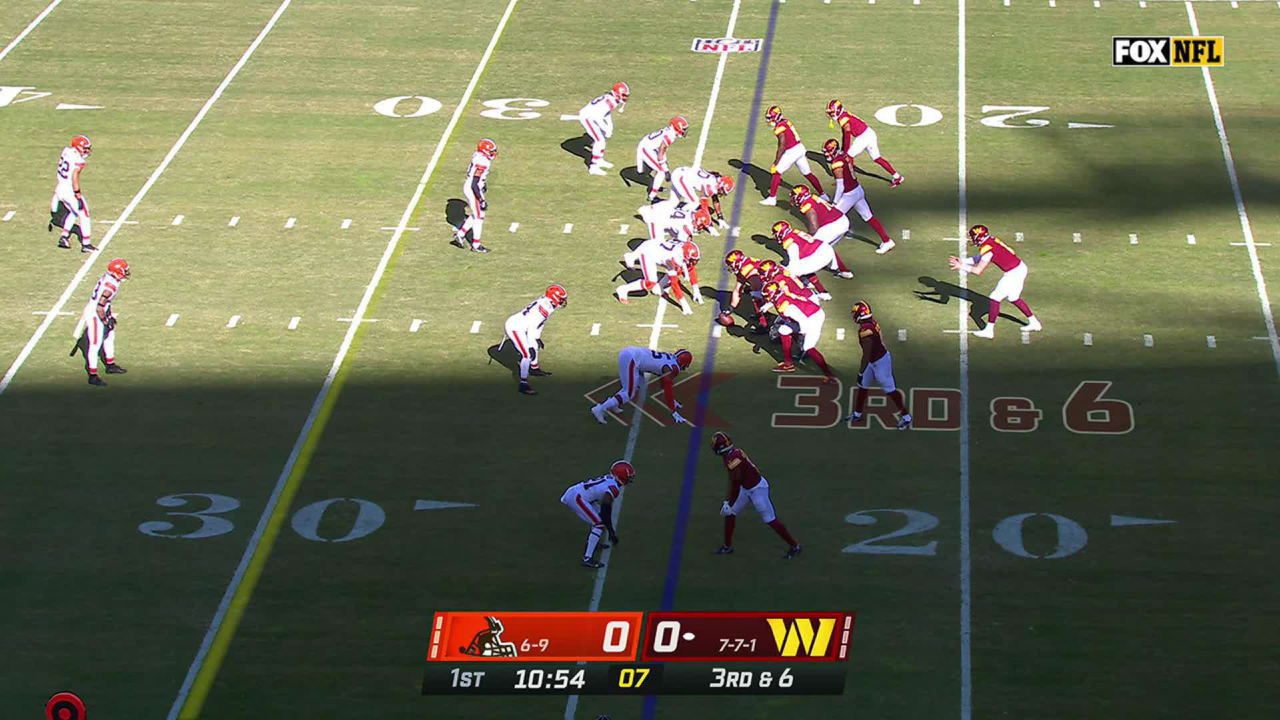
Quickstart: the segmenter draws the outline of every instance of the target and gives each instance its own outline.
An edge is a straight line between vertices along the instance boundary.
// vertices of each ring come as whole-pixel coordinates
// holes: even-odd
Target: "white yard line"
[[[1209,67],[1202,67],[1202,76],[1212,111],[1237,210],[1238,215],[1256,285],[1257,291],[1278,377],[1280,374],[1280,345],[1273,313],[1255,244],[1253,232],[1243,201],[1236,168],[1229,144]],[[1192,2],[1187,1],[1185,7],[1193,35],[1199,36],[1200,32]]]
[[[62,0],[53,0],[29,25],[2,50],[0,50],[0,62],[24,39],[60,4]]]
[[[273,15],[205,103],[156,168],[118,217],[119,222],[113,224],[98,244],[99,251],[91,254],[83,263],[53,307],[51,312],[36,330],[0,381],[0,396],[6,391],[18,371],[52,323],[56,312],[61,310],[89,271],[96,259],[102,255],[113,237],[126,223],[127,219],[168,167],[194,131],[275,25],[292,0],[283,0]]]
[[[721,53],[695,153],[693,167],[698,167],[704,152],[728,53]],[[633,413],[623,457],[627,462],[632,459],[642,419],[640,408],[645,403],[647,396],[647,377],[639,389],[638,405]],[[597,571],[588,610],[593,612],[599,609],[611,557],[612,547],[601,551],[601,561],[606,564]],[[665,298],[659,295],[648,345],[650,349],[657,349],[667,305]],[[580,696],[574,694],[567,697],[564,720],[574,720]],[[724,37],[732,37],[739,11],[741,0],[735,0]],[[613,519],[616,527],[621,514],[623,496],[614,502]]]
[[[970,514],[969,368],[967,324],[969,320],[965,301],[958,304],[959,370],[959,382],[961,394],[959,448],[960,603],[959,633],[960,637],[960,720],[970,720],[972,714]],[[966,154],[967,150],[966,121],[966,0],[958,0],[958,70],[957,74],[958,162],[958,244],[960,258],[967,254],[965,239],[967,231],[967,181]],[[959,285],[967,289],[967,273],[959,272]]]
[[[166,719],[174,720],[185,704],[196,677],[203,666],[209,651],[262,539],[264,533],[317,419],[350,348],[366,311],[407,226],[441,157],[447,143],[470,99],[507,23],[519,0],[510,0],[472,77],[439,140],[424,172],[400,219],[397,230],[393,233],[353,316],[356,321],[351,323],[274,487],[239,563],[233,574]],[[286,0],[272,20],[272,25],[291,0]]]

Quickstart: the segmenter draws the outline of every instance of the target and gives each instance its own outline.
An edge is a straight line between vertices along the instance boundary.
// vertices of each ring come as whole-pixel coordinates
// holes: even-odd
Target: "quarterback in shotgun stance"
[[[904,179],[881,154],[876,133],[860,118],[847,111],[839,100],[833,99],[826,105],[826,114],[831,120],[833,125],[838,124],[842,131],[842,145],[841,152],[851,159],[864,152],[877,164],[889,172],[892,177],[891,188],[901,185]]]
[[[588,172],[594,175],[605,175],[608,168],[612,168],[613,164],[604,160],[606,145],[613,132],[612,112],[616,109],[620,113],[625,110],[625,105],[629,97],[629,86],[624,82],[616,82],[608,93],[593,99],[579,111],[578,116],[581,123],[591,140],[591,157]]]
[[[518,391],[529,396],[538,394],[529,386],[528,376],[550,376],[550,372],[542,370],[539,366],[539,350],[544,347],[541,335],[548,319],[554,311],[567,305],[567,292],[564,287],[558,284],[553,284],[546,289],[543,295],[527,305],[524,309],[510,316],[506,321],[504,327],[504,337],[498,347],[499,352],[509,339],[521,355]]]
[[[1027,317],[1027,323],[1022,329],[1026,331],[1041,331],[1042,326],[1026,302],[1021,297],[1028,271],[1027,264],[1019,258],[1014,250],[990,233],[985,225],[973,225],[968,232],[969,239],[978,249],[978,255],[961,259],[955,256],[949,256],[949,268],[979,276],[990,264],[994,264],[1004,273],[991,293],[987,327],[973,332],[975,336],[990,339],[994,338],[994,327],[999,315],[1000,302],[1008,300]]]
[[[673,380],[681,372],[689,368],[693,360],[692,353],[686,349],[680,349],[673,353],[651,350],[646,347],[624,347],[618,354],[618,366],[621,389],[605,401],[592,407],[589,411],[599,423],[606,424],[605,413],[620,408],[622,404],[639,400],[642,381],[646,374],[656,376],[661,382],[665,402],[677,424],[688,422],[678,411],[681,405],[675,398]]]
[[[619,541],[612,520],[612,504],[614,500],[620,498],[624,489],[634,480],[635,470],[631,463],[624,460],[619,460],[613,463],[608,474],[593,478],[570,486],[562,495],[560,501],[591,526],[580,565],[594,569],[604,567],[603,563],[595,559],[596,550],[610,547],[600,541],[606,532],[611,543],[617,545]]]
[[[753,506],[763,522],[773,529],[788,546],[784,559],[792,559],[801,553],[801,546],[789,532],[785,525],[778,520],[769,496],[769,484],[745,452],[735,447],[729,436],[723,432],[717,432],[712,436],[711,449],[724,462],[729,478],[728,492],[719,512],[724,518],[724,543],[713,553],[717,555],[728,555],[734,553],[733,538],[737,517],[749,504]]]
[[[473,252],[486,253],[490,251],[481,244],[482,227],[487,209],[487,201],[485,196],[487,189],[487,177],[493,162],[498,155],[497,143],[487,138],[479,141],[468,168],[463,190],[469,214],[461,226],[455,230],[453,242],[461,248],[470,248]],[[471,235],[470,243],[466,242],[468,231]]]

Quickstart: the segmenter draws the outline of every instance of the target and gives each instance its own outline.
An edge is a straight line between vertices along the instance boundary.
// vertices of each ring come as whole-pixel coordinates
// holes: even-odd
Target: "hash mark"
[[[722,331],[723,329],[721,325],[715,324],[712,329],[712,337],[718,338],[722,336]]]
[[[626,234],[627,230],[628,232],[629,225],[624,223],[620,225],[620,228],[618,234],[621,235]]]
[[[181,316],[177,313],[172,313],[167,320],[165,324],[166,327],[173,327]]]
[[[519,226],[519,222],[512,222],[509,228],[509,232],[513,232],[512,233],[516,232]]]
[[[1015,232],[1015,242],[1024,242],[1024,232]]]
[[[473,322],[473,323],[470,329],[470,334],[478,334],[482,323],[479,319]]]
[[[301,319],[301,316],[295,316],[291,318],[291,319],[287,327],[288,330],[296,330]]]
[[[1030,345],[1030,332],[1026,330],[1021,330],[1021,336],[1022,344],[1026,345]]]
[[[1149,334],[1143,334],[1144,347],[1153,347],[1154,343],[1153,335]]]
[[[590,336],[598,336],[601,327],[601,323],[593,323],[590,332]]]
[[[563,234],[571,234],[573,227],[573,223],[566,223],[563,230]]]
[[[907,329],[902,328],[898,330],[898,338],[899,342],[907,342]]]
[[[910,240],[910,229],[904,228],[901,234],[901,238],[905,241]]]
[[[1136,233],[1129,233],[1129,245],[1138,245],[1138,237]]]
[[[340,228],[344,230],[350,228],[352,221],[350,218],[347,218],[342,221]]]
[[[1072,236],[1074,243],[1081,243],[1082,241],[1081,237],[1081,233],[1075,231]]]
[[[845,334],[845,328],[837,328],[836,333],[836,337],[837,341],[843,341]]]
[[[293,228],[296,222],[296,218],[290,216],[286,221],[284,225],[284,229],[289,229]]]
[[[233,216],[230,220],[228,224],[229,227],[236,227],[241,219],[240,216]]]
[[[1216,337],[1213,335],[1207,335],[1206,338],[1207,347],[1211,349],[1216,348]]]
[[[1093,344],[1093,337],[1092,333],[1087,332],[1083,334],[1083,345],[1091,347]]]
[[[1189,234],[1185,237],[1187,237],[1187,241],[1188,245],[1196,245],[1196,239],[1194,234]]]
[[[229,320],[226,326],[228,328],[235,328],[238,324],[241,318],[241,315],[233,315]]]
[[[170,226],[177,226],[181,224],[184,219],[184,215],[178,213],[173,219]]]
[[[14,216],[16,212],[15,210],[10,210],[6,212],[2,219],[5,223],[6,222],[10,221]]]
[[[410,325],[409,332],[414,333],[418,332],[423,320],[418,319],[414,319]]]

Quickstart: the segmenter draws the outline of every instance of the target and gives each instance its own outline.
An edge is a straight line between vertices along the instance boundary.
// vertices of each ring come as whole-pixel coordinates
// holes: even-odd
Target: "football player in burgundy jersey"
[[[858,325],[858,337],[862,352],[854,412],[845,419],[847,423],[860,419],[864,412],[869,388],[875,383],[879,385],[897,408],[899,413],[897,429],[904,430],[910,427],[912,419],[907,410],[903,393],[897,389],[893,373],[891,356],[883,341],[879,324],[874,318],[868,303],[859,300],[852,308],[851,317]]]
[[[729,485],[727,494],[719,512],[724,518],[724,542],[713,554],[728,555],[734,552],[732,541],[737,515],[750,503],[760,515],[762,520],[778,534],[789,546],[784,559],[792,559],[801,553],[801,546],[777,518],[769,497],[769,484],[744,451],[735,447],[727,433],[717,431],[712,438],[711,447],[714,453],[722,458],[729,476]]]
[[[990,233],[985,225],[975,225],[969,229],[969,239],[978,249],[978,255],[961,259],[955,256],[948,257],[951,270],[967,272],[978,276],[993,262],[1004,273],[992,292],[987,327],[973,332],[975,336],[990,339],[994,338],[994,326],[999,314],[1000,303],[1008,299],[1027,317],[1028,322],[1022,329],[1026,331],[1040,331],[1043,327],[1021,296],[1028,272],[1027,264],[1019,258],[1012,248]]]
[[[768,325],[767,317],[761,313],[762,301],[763,277],[759,271],[760,261],[748,256],[740,250],[735,249],[726,254],[724,263],[734,277],[735,283],[730,295],[729,306],[721,308],[721,317],[731,317],[732,310],[738,306],[743,288],[746,288],[752,300],[755,316],[752,332],[759,335]]]
[[[889,236],[880,220],[874,216],[865,198],[865,191],[856,178],[853,158],[840,153],[838,141],[829,138],[823,145],[823,152],[835,181],[835,189],[832,203],[837,209],[846,214],[852,209],[856,210],[862,220],[875,230],[881,239],[881,245],[876,249],[876,254],[884,254],[895,248],[895,243]]]
[[[765,115],[765,121],[770,124],[777,139],[777,148],[774,161],[770,169],[771,175],[771,183],[768,197],[761,201],[761,205],[776,205],[776,197],[781,181],[781,174],[793,166],[797,167],[819,194],[824,193],[819,180],[813,173],[807,159],[805,147],[798,137],[798,133],[791,121],[783,117],[780,107],[775,105],[768,108]]]
[[[892,175],[891,189],[898,186],[905,180],[880,153],[876,133],[863,120],[845,110],[840,100],[833,99],[827,104],[826,114],[832,120],[832,124],[839,124],[842,130],[843,139],[842,152],[851,160],[859,154],[865,151],[872,160]]]

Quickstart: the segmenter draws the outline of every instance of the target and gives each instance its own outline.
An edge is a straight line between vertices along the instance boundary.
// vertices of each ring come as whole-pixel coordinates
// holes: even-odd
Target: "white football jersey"
[[[479,181],[482,188],[487,184],[487,176],[491,166],[492,160],[478,151],[473,153],[470,164],[467,171],[467,184],[470,184],[472,177],[479,177]]]
[[[576,484],[573,488],[579,496],[592,503],[599,504],[607,497],[611,501],[622,494],[623,487],[611,473]]]
[[[83,168],[87,162],[87,158],[74,149],[68,146],[62,150],[56,173],[58,189],[65,190],[68,194],[72,193],[71,176],[73,171],[77,168]]]
[[[578,112],[580,117],[600,121],[604,121],[618,105],[618,102],[612,93],[607,93],[592,100]]]
[[[715,194],[717,182],[716,176],[705,170],[688,167],[677,167],[672,172],[672,181],[673,187],[678,188],[683,196],[687,191],[694,198],[700,196],[710,196]]]
[[[669,125],[650,133],[643,138],[641,142],[642,147],[654,154],[657,157],[661,157],[662,153],[674,142],[677,137],[675,130]]]
[[[94,286],[91,296],[82,312],[82,320],[87,321],[98,313],[96,309],[102,298],[106,298],[106,311],[111,312],[111,304],[119,290],[119,281],[109,273],[104,273]]]
[[[629,362],[634,362],[636,367],[639,371],[656,375],[662,375],[674,371],[679,373],[679,366],[674,355],[666,352],[651,350],[646,347],[625,347],[619,354]]]
[[[544,296],[536,299],[519,312],[512,316],[526,331],[536,335],[540,334],[546,322],[552,313],[557,309],[554,303],[548,298]]]

